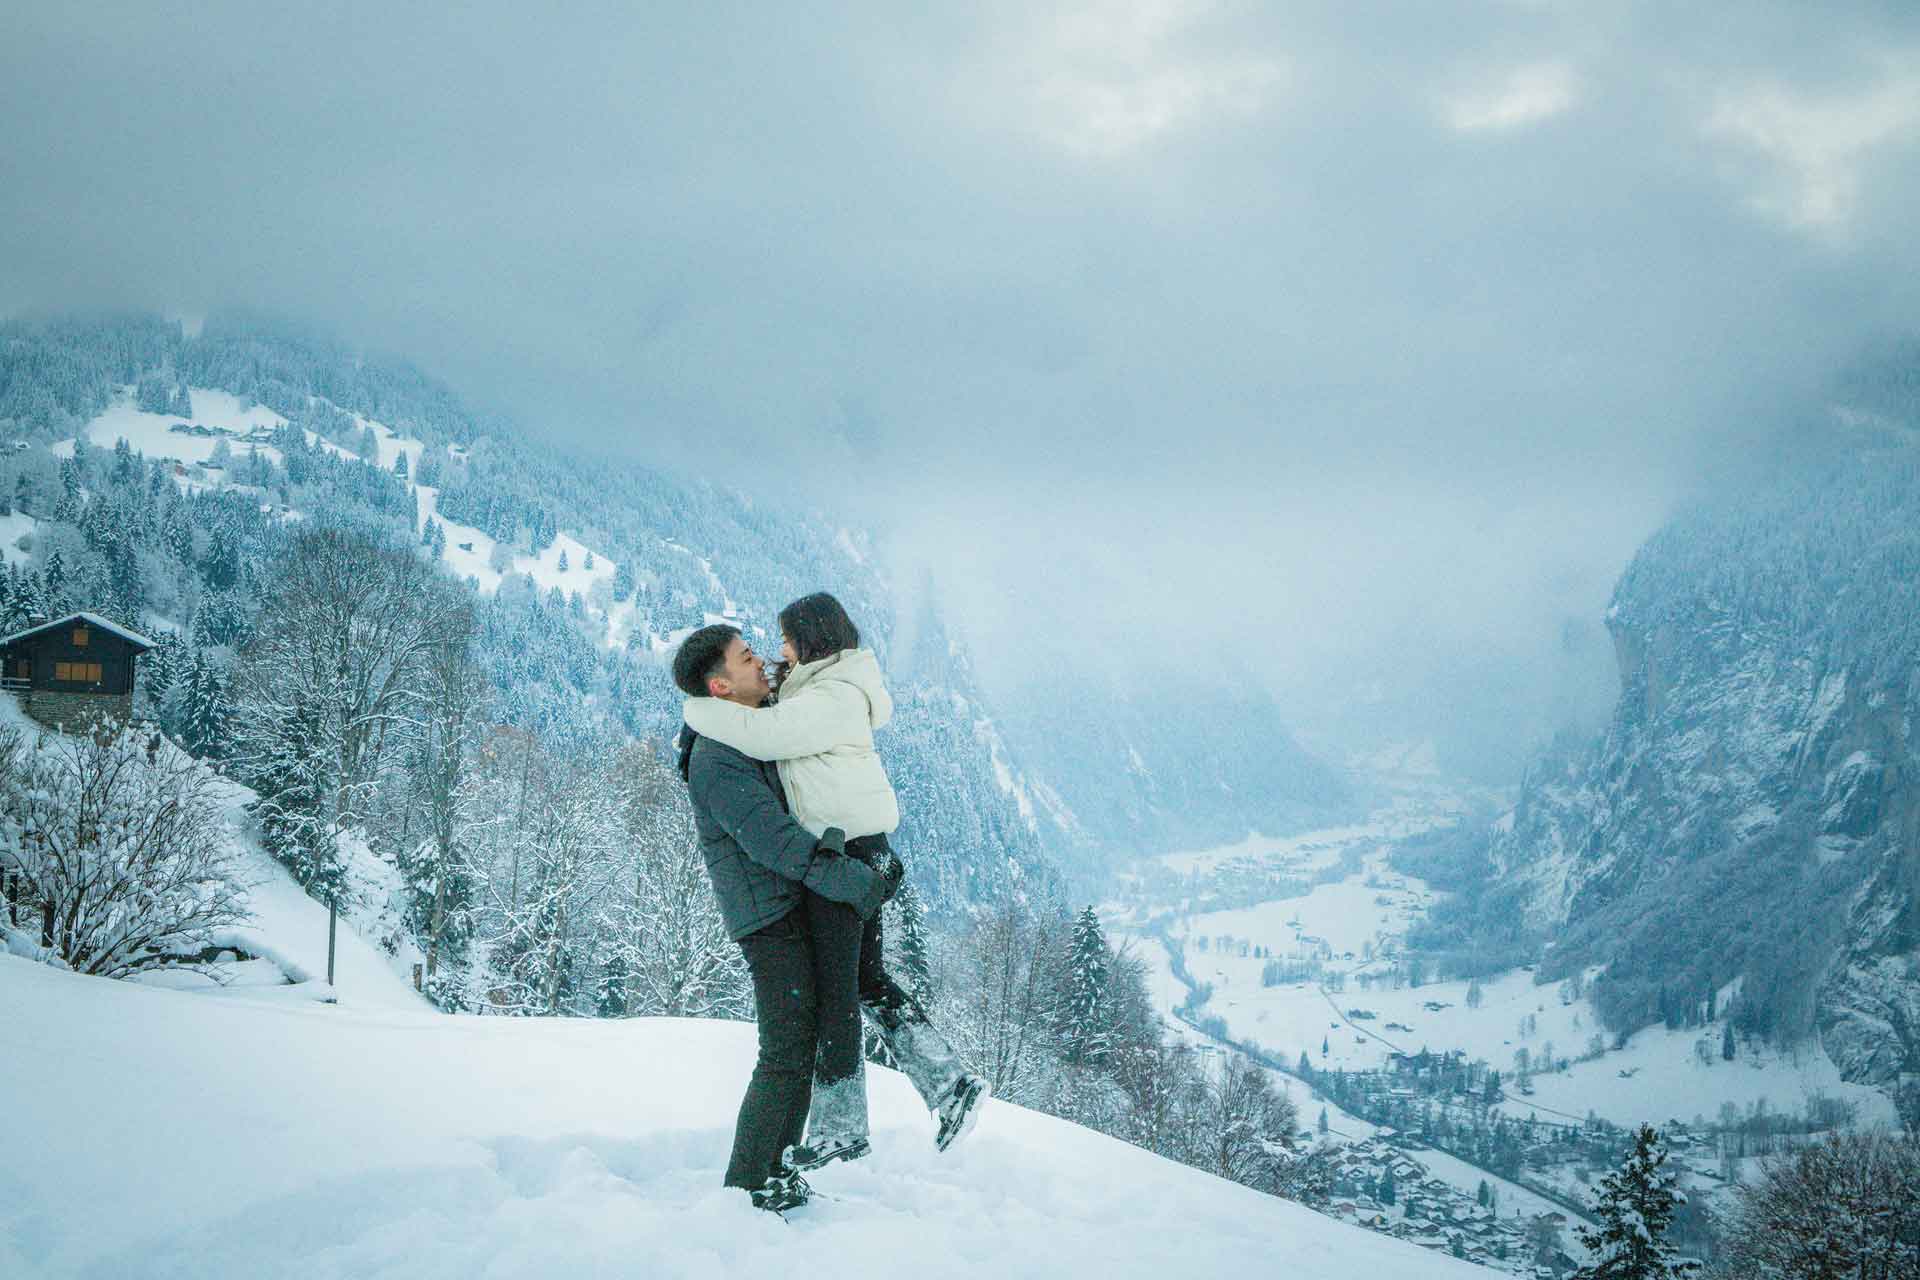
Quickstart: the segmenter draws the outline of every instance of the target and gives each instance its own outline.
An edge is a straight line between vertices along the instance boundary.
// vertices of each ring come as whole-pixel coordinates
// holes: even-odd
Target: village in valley
[[[1531,965],[1467,980],[1431,974],[1404,950],[1405,933],[1441,894],[1391,863],[1394,842],[1451,822],[1471,799],[1412,785],[1370,824],[1139,863],[1102,913],[1147,965],[1154,999],[1200,1053],[1244,1055],[1272,1071],[1300,1108],[1302,1148],[1326,1147],[1333,1170],[1322,1211],[1353,1224],[1509,1273],[1544,1278],[1563,1276],[1587,1258],[1575,1234],[1588,1218],[1597,1184],[1630,1149],[1635,1124],[1657,1124],[1691,1197],[1706,1206],[1720,1201],[1745,1164],[1847,1122],[1875,1101],[1841,1084],[1825,1058],[1780,1059],[1736,1036],[1708,993],[1669,1027],[1648,1028],[1629,1039],[1605,1035],[1582,978],[1542,985]],[[1692,1213],[1684,1208],[1674,1235],[1685,1246]]]

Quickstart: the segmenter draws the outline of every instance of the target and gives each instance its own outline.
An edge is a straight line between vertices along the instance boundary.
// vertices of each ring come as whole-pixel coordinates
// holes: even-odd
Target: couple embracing
[[[986,1080],[963,1069],[919,1003],[885,972],[879,909],[899,887],[905,870],[886,839],[899,820],[895,795],[874,747],[873,732],[887,723],[893,707],[872,652],[860,648],[858,630],[834,596],[821,593],[798,599],[779,614],[783,658],[773,681],[737,627],[706,626],[685,639],[674,657],[674,681],[686,696],[679,765],[690,791],[702,853],[726,927],[743,950],[753,986],[760,1051],[740,1110],[724,1184],[748,1190],[755,1207],[782,1212],[805,1203],[810,1193],[801,1173],[868,1154],[870,1141],[862,1042],[862,1010],[937,1120],[935,1145],[943,1151],[968,1130],[988,1092]]]

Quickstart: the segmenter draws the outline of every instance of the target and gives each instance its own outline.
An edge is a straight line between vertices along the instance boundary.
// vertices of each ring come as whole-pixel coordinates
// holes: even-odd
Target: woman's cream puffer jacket
[[[686,699],[684,720],[694,732],[712,738],[755,759],[776,761],[794,819],[815,836],[836,825],[850,838],[894,832],[899,820],[898,802],[874,747],[873,732],[889,721],[894,708],[871,650],[850,649],[792,668],[783,682],[777,704],[757,710],[711,696]]]

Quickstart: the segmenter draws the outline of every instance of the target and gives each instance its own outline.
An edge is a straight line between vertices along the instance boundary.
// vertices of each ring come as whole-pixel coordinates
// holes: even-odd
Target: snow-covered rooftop
[[[78,621],[84,621],[90,627],[105,631],[143,649],[153,649],[156,643],[147,637],[91,612],[81,611],[55,620],[33,626],[0,638],[0,647],[5,647],[21,640],[66,626]]]

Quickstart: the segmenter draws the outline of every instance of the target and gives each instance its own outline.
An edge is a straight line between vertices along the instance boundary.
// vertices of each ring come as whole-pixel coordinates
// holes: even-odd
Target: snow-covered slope
[[[1279,1261],[1298,1280],[1411,1280],[1487,1273],[1207,1176],[1058,1120],[994,1103],[966,1144],[943,1156],[933,1152],[930,1122],[901,1076],[875,1071],[876,1154],[864,1163],[819,1174],[815,1185],[833,1195],[782,1223],[718,1186],[738,1098],[755,1053],[749,1025],[672,1020],[590,1021],[498,1019],[218,999],[77,977],[11,958],[0,960],[0,1003],[12,1051],[0,1056],[0,1096],[9,1099],[8,1150],[30,1157],[0,1163],[0,1274],[36,1277],[347,1277],[832,1275],[836,1277],[1163,1276],[1243,1272]]]
[[[216,930],[213,944],[232,953],[233,958],[184,969],[149,971],[138,982],[195,992],[298,1001],[336,1000],[354,1007],[423,1010],[431,1008],[403,977],[422,956],[397,925],[397,872],[371,852],[355,832],[341,840],[357,895],[343,905],[343,918],[335,930],[334,986],[327,987],[328,910],[303,890],[289,871],[259,846],[256,825],[246,811],[256,793],[222,777],[213,788],[236,882],[242,887],[242,905],[251,918],[244,925]],[[51,732],[26,717],[12,694],[0,694],[0,726],[36,735]],[[384,938],[384,946],[369,940],[363,931]],[[180,749],[168,742],[160,749],[173,754]]]

